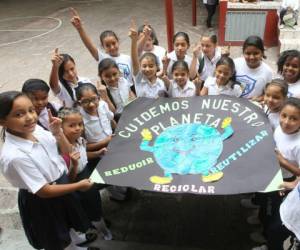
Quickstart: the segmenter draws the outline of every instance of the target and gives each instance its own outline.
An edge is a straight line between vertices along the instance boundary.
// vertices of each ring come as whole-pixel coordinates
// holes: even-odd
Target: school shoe
[[[250,239],[255,242],[261,244],[263,244],[267,242],[267,241],[263,234],[261,233],[263,232],[258,231],[256,231],[250,234]]]
[[[102,235],[104,240],[112,240],[113,238],[111,231],[109,230],[106,224],[104,219],[102,218],[101,220],[96,222],[92,222],[92,223],[96,228],[98,232]]]
[[[246,220],[248,224],[253,225],[260,225],[261,223],[258,217],[256,216],[258,215],[254,215],[247,217],[247,218]]]
[[[253,203],[251,198],[247,198],[249,199],[241,199],[240,203],[242,207],[251,209],[255,209],[259,208],[259,206]]]
[[[268,249],[267,245],[262,245],[260,246],[258,246],[251,249],[253,250],[268,250]]]

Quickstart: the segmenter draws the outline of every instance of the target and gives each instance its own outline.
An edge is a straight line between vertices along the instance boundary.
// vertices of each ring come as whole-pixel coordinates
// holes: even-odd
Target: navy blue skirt
[[[23,189],[19,189],[18,203],[23,226],[27,237],[30,244],[36,249],[57,250],[62,250],[68,246],[71,242],[69,232],[72,227],[77,231],[85,233],[92,225],[80,203],[76,193],[72,193],[54,198],[41,198],[36,195],[31,193]],[[66,174],[65,174],[56,181],[57,184],[65,184],[69,182]]]

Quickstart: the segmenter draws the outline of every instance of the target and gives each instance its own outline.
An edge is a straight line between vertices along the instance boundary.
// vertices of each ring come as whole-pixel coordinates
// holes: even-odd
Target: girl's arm
[[[140,69],[139,68],[138,50],[137,46],[138,34],[136,30],[136,26],[134,20],[132,20],[131,23],[130,31],[129,32],[129,36],[131,39],[131,55],[133,71],[134,76],[136,76],[138,73]]]
[[[279,162],[281,167],[284,168],[290,172],[297,176],[300,176],[300,171],[299,167],[291,163],[286,159],[283,156],[278,150],[275,150],[277,158]]]
[[[204,96],[208,95],[208,88],[203,86],[203,87],[200,92],[200,96]]]
[[[52,198],[62,196],[75,191],[86,191],[92,187],[93,183],[88,179],[84,179],[80,181],[75,183],[69,184],[57,184],[52,185],[48,184],[44,185],[41,189],[36,192],[37,195],[42,198]]]
[[[94,143],[88,143],[87,146],[87,151],[96,151],[105,147],[108,145],[112,138],[112,136],[109,136],[104,139],[98,142]]]
[[[142,33],[141,33],[139,38],[137,42],[138,53],[139,57],[143,51],[144,46],[146,41],[147,41],[148,37],[149,39],[151,35],[151,28],[149,26],[145,25]]]
[[[189,71],[190,71],[190,79],[195,79],[198,71],[197,67],[198,63],[198,59],[200,55],[201,51],[201,44],[197,44],[193,49],[193,55]]]
[[[58,94],[60,91],[59,81],[58,70],[63,60],[63,58],[59,55],[58,50],[58,48],[56,48],[53,53],[51,58],[52,64],[52,68],[51,70],[49,82],[51,90],[55,93],[53,94]]]
[[[99,61],[99,56],[97,48],[94,44],[93,42],[86,32],[84,28],[80,17],[78,12],[73,8],[70,8],[71,13],[72,15],[71,22],[74,27],[75,27],[79,34],[81,39],[85,46],[89,51],[96,61]]]
[[[95,151],[89,151],[87,152],[87,156],[89,160],[92,159],[98,158],[105,154],[107,151],[107,149],[106,148],[102,148],[102,149]]]
[[[78,162],[80,158],[80,152],[79,152],[74,151],[69,154],[71,160],[70,163],[69,173],[68,175],[71,182],[74,182],[76,179],[78,171]]]
[[[97,82],[97,89],[101,99],[107,103],[108,105],[109,110],[114,113],[116,112],[116,108],[110,99],[108,95],[106,86],[100,83],[102,82],[98,81]]]
[[[167,90],[168,91],[170,87],[171,83],[171,82],[166,74],[162,75],[164,76],[160,76],[160,78],[164,83]]]

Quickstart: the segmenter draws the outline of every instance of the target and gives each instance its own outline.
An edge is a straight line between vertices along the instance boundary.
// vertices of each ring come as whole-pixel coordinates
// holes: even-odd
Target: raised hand
[[[196,43],[198,44],[195,44],[192,51],[193,51],[193,55],[197,58],[198,58],[202,50],[201,44],[200,43]]]
[[[162,58],[163,70],[164,74],[167,74],[168,65],[169,65],[171,59],[168,57],[167,56],[167,52],[165,52],[165,56]]]
[[[74,151],[74,148],[73,151],[69,154],[71,162],[72,167],[78,167],[78,162],[80,158],[80,152],[78,151]]]
[[[51,58],[52,64],[58,68],[62,63],[63,62],[63,58],[58,52],[58,48],[56,48],[53,52]]]
[[[104,85],[98,80],[97,82],[97,86],[96,87],[99,94],[101,98],[105,99],[107,96],[108,98],[107,87]]]
[[[137,41],[138,39],[137,25],[136,24],[135,19],[131,19],[130,29],[129,30],[129,34],[128,34],[131,39]]]
[[[77,29],[81,29],[82,27],[82,22],[78,12],[77,11],[77,10],[71,7],[70,10],[71,16],[71,20],[70,20],[73,26]]]
[[[53,117],[50,109],[48,109],[49,124],[49,128],[52,133],[54,136],[59,135],[62,131],[61,127],[62,123],[62,120],[60,118],[54,117]]]

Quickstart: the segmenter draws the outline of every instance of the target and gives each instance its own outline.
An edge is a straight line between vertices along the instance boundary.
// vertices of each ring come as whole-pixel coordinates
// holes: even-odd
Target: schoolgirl
[[[278,72],[283,79],[287,82],[288,86],[288,96],[291,97],[295,97],[300,98],[300,52],[297,50],[288,50],[283,52],[282,52],[279,57],[277,64],[278,68]]]
[[[59,156],[57,145],[62,153],[66,153],[70,152],[69,145],[61,130],[61,120],[49,114],[50,128],[51,132],[47,131],[36,125],[37,121],[37,116],[33,105],[29,98],[23,93],[16,91],[8,91],[0,94],[0,123],[4,130],[5,136],[0,158],[0,164],[2,173],[13,186],[19,188],[18,204],[23,225],[28,241],[35,249],[58,250],[69,249],[71,242],[70,231],[72,228],[78,231],[87,232],[91,225],[82,208],[72,193],[75,191],[85,191],[91,188],[93,185],[87,178],[75,183],[69,184],[67,174],[67,169],[65,163],[60,155]]]
[[[69,156],[69,160],[67,165],[72,176],[70,177],[74,180],[78,181],[87,178],[89,178],[92,172],[88,165],[88,156],[86,150],[86,143],[85,139],[81,137],[84,129],[83,119],[78,109],[72,108],[63,108],[58,112],[58,116],[62,121],[62,127],[64,135],[65,135],[72,147],[72,151],[70,155],[65,155],[65,157]],[[78,192],[82,206],[86,212],[89,218],[92,223],[103,235],[104,239],[108,240],[112,239],[112,236],[104,221],[102,217],[102,211],[101,198],[98,189],[93,187],[85,193]],[[104,152],[107,150],[105,148],[101,150]]]
[[[265,58],[264,51],[264,46],[263,42],[261,38],[257,36],[250,36],[244,41],[243,48],[243,57],[238,58],[234,60],[236,71],[236,80],[242,84],[243,92],[241,96],[245,98],[255,99],[261,102],[262,98],[264,88],[266,84],[272,80],[272,70],[267,64],[262,61],[263,58]]]
[[[57,47],[53,54],[51,59],[52,63],[52,69],[50,74],[50,78],[49,82],[51,89],[56,97],[61,101],[64,106],[68,107],[72,107],[76,101],[76,96],[75,92],[76,88],[82,84],[86,83],[91,82],[88,78],[80,77],[77,75],[77,71],[74,59],[70,55],[66,54],[59,54]]]
[[[220,60],[221,56],[221,48],[217,46],[217,36],[215,35],[203,35],[200,40],[200,42],[193,50],[193,55],[192,62],[190,68],[190,79],[194,79],[198,73],[199,78],[204,82],[209,76],[213,77],[215,71],[216,65],[216,63]]]
[[[157,73],[159,70],[159,64],[157,58],[153,53],[149,52],[145,53],[138,59],[137,43],[138,37],[137,30],[136,32],[135,28],[133,23],[130,30],[129,35],[131,39],[131,53],[133,64],[133,70],[135,77],[135,86],[136,92],[138,97],[156,98],[166,91],[165,86],[163,81],[157,77]]]
[[[50,110],[52,115],[56,117],[57,116],[57,112],[61,106],[58,104],[53,102],[53,103],[48,101],[48,97],[50,89],[46,82],[40,79],[29,79],[23,84],[22,91],[22,92],[26,94],[31,100],[35,108],[35,110],[38,116],[37,124],[44,128],[44,129],[49,130],[49,121],[48,110]]]
[[[95,60],[99,63],[105,58],[110,58],[116,62],[120,71],[121,71],[123,77],[131,83],[133,82],[132,68],[132,64],[130,56],[123,54],[119,52],[119,39],[115,33],[111,30],[103,31],[100,35],[100,40],[101,46],[104,51],[97,48],[91,39],[88,35],[85,30],[78,12],[75,9],[71,8],[71,12],[72,16],[71,22],[78,32],[83,43]]]
[[[205,82],[203,87],[200,93],[200,95],[218,95],[222,94],[227,95],[238,97],[242,94],[242,90],[240,84],[236,82],[235,77],[235,66],[233,61],[230,57],[226,57],[224,56],[217,62],[214,77],[208,77]]]

